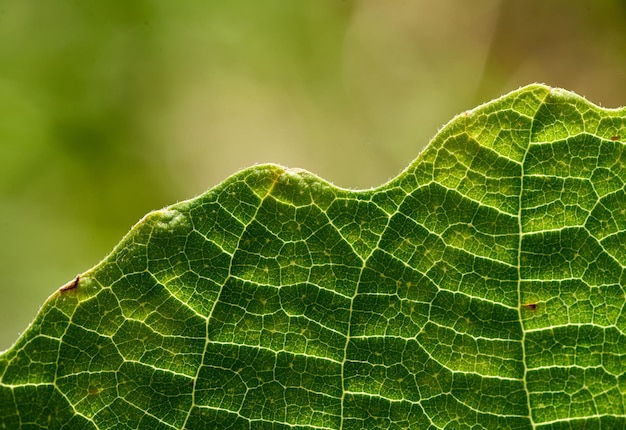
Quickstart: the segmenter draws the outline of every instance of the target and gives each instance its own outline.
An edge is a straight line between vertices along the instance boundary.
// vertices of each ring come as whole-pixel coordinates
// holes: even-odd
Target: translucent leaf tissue
[[[11,429],[380,429],[609,429],[626,427],[626,109],[605,110],[568,91],[532,84],[454,118],[404,172],[375,190],[355,191],[340,189],[305,171],[265,164],[242,170],[199,197],[147,214],[103,261],[54,292],[14,346],[0,355],[0,427]]]

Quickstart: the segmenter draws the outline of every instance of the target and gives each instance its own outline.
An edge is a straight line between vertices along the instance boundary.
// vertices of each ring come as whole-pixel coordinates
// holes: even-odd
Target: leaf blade
[[[398,177],[376,189],[360,191],[342,190],[305,171],[267,164],[243,170],[200,197],[146,215],[100,265],[82,275],[76,288],[53,293],[28,331],[0,359],[0,414],[3,424],[40,426],[75,421],[96,428],[111,428],[122,422],[130,428],[196,428],[205,426],[318,428],[411,427],[557,428],[570,422],[613,426],[624,422],[623,353],[625,255],[620,245],[625,229],[623,144],[618,137],[626,134],[626,111],[601,109],[568,92],[533,84],[456,117],[440,131],[423,153]],[[34,396],[38,406],[25,405]]]

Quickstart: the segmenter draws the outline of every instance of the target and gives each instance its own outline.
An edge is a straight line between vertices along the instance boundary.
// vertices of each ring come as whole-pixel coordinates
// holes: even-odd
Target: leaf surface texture
[[[382,187],[361,191],[340,189],[307,172],[266,164],[243,170],[197,198],[150,213],[136,225],[105,260],[51,296],[17,344],[0,355],[0,422],[2,428],[167,429],[231,428],[236,429],[457,429],[524,429],[621,428],[626,426],[626,335],[625,297],[626,235],[626,110],[604,110],[567,91],[533,84],[453,118],[407,169]]]

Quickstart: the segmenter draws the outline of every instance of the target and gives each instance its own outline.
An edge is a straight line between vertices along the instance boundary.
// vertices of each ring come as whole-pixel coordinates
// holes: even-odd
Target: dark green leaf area
[[[238,415],[251,420],[260,420],[264,421],[281,420],[303,425],[329,426],[336,425],[339,420],[341,404],[341,368],[338,363],[323,359],[309,357],[305,355],[282,352],[277,354],[269,350],[225,344],[215,346],[208,355],[197,379],[195,401],[200,409],[207,408],[220,409],[224,417]]]
[[[0,419],[3,427],[9,429],[67,428],[96,429],[94,423],[87,417],[76,414],[69,405],[67,399],[51,384],[41,384],[37,385],[18,386],[10,393],[4,390],[0,397],[0,404],[4,408],[11,406],[23,405],[17,414],[3,413]]]
[[[202,196],[148,214],[130,231],[106,259],[51,296],[31,325],[11,349],[0,354],[0,428],[279,429],[609,429],[626,427],[626,247],[626,110],[604,110],[569,92],[534,84],[455,117],[405,171],[379,188],[360,191],[340,189],[305,171],[263,164],[239,172]]]

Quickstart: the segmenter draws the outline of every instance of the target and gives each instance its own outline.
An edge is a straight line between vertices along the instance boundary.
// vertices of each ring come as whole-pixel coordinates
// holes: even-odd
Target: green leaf
[[[626,426],[626,194],[626,110],[604,110],[567,91],[534,84],[458,116],[442,129],[416,161],[392,181],[376,189],[361,191],[342,190],[305,171],[264,164],[243,170],[200,197],[146,215],[105,260],[51,296],[29,328],[12,348],[0,355],[0,413],[2,428],[161,429],[235,428],[336,429],[385,428],[503,428],[520,429],[621,428]]]

